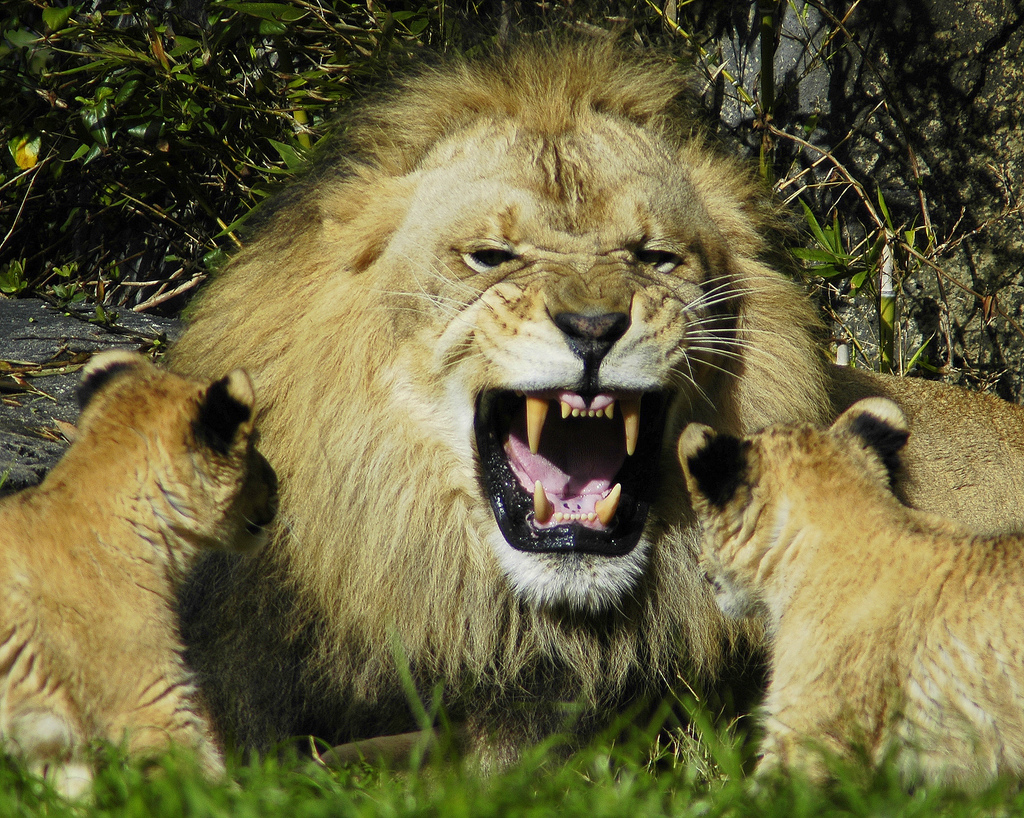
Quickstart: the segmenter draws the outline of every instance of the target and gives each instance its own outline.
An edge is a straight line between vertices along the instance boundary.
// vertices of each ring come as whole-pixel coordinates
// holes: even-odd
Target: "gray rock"
[[[149,352],[159,352],[181,332],[179,323],[173,320],[129,312],[120,314],[110,326],[89,322],[90,315],[56,309],[42,301],[33,299],[9,299],[0,297],[0,495],[38,483],[66,448],[58,422],[74,423],[79,413],[75,396],[79,371],[91,354],[101,349],[120,348]]]

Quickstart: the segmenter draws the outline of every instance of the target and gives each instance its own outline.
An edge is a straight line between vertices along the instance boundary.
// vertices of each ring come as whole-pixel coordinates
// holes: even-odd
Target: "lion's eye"
[[[636,258],[640,263],[654,267],[657,272],[664,273],[669,273],[682,263],[682,259],[675,253],[668,251],[646,248],[642,248],[637,250],[635,254]]]
[[[517,258],[516,254],[509,249],[499,248],[485,248],[464,254],[463,259],[469,267],[478,272],[488,272],[501,265]]]

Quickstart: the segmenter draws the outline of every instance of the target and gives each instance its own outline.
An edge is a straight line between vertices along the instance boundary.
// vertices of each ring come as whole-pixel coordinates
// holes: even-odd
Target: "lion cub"
[[[268,462],[254,449],[254,393],[247,374],[240,369],[211,384],[199,384],[159,369],[138,354],[112,350],[95,356],[85,368],[79,394],[82,410],[74,444],[41,484],[0,501],[0,594],[4,601],[0,622],[0,734],[4,750],[24,758],[35,771],[47,772],[68,795],[79,794],[92,778],[84,750],[95,739],[124,744],[131,755],[149,755],[174,742],[194,748],[204,769],[214,777],[223,771],[221,754],[191,675],[184,663],[175,610],[177,588],[202,548],[222,548],[247,553],[259,547],[276,508],[276,477]]]
[[[974,789],[1002,775],[1024,775],[1024,536],[976,536],[952,522],[902,506],[890,490],[909,431],[899,408],[887,399],[869,398],[850,407],[827,432],[804,425],[775,426],[742,441],[692,423],[680,438],[679,453],[693,505],[705,528],[703,562],[721,608],[731,616],[763,615],[772,649],[771,678],[764,706],[765,736],[760,770],[794,766],[815,779],[824,776],[821,751],[845,754],[864,749],[875,763],[892,753],[908,781],[920,780]]]

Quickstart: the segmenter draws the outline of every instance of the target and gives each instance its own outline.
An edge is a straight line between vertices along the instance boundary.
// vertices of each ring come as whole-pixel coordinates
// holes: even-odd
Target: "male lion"
[[[200,384],[158,369],[139,354],[115,350],[94,356],[84,370],[79,396],[83,407],[74,444],[40,485],[0,500],[0,594],[4,600],[0,648],[0,736],[5,751],[24,757],[31,767],[48,773],[67,794],[79,793],[90,780],[86,749],[96,739],[125,744],[129,753],[145,756],[176,742],[194,749],[203,768],[213,776],[223,771],[221,754],[191,674],[184,665],[175,606],[178,587],[201,549],[215,548],[247,553],[261,546],[276,503],[275,473],[253,446],[254,400],[251,382],[241,369],[212,384]]]
[[[739,434],[781,419],[826,422],[849,394],[878,384],[837,383],[819,348],[815,308],[787,275],[774,240],[774,213],[750,175],[695,136],[679,93],[686,79],[673,63],[593,43],[522,47],[500,57],[425,71],[349,120],[340,145],[276,202],[255,238],[207,288],[171,361],[181,371],[208,377],[245,365],[266,397],[260,420],[267,450],[282,476],[282,518],[272,545],[254,562],[205,561],[183,599],[191,657],[202,671],[217,719],[238,743],[259,748],[302,731],[337,741],[411,728],[400,669],[405,663],[425,699],[442,682],[448,716],[466,721],[471,743],[499,761],[563,723],[566,702],[577,702],[578,729],[584,734],[622,702],[656,695],[683,673],[694,683],[715,669],[736,628],[723,620],[695,568],[696,540],[674,446],[683,425],[696,419]],[[907,481],[943,497],[933,480]]]
[[[680,439],[679,451],[692,501],[705,528],[702,560],[723,610],[735,618],[755,614],[765,617],[771,648],[771,679],[764,708],[766,732],[759,771],[795,766],[815,778],[824,775],[821,750],[848,753],[856,746],[876,762],[893,754],[908,777],[973,788],[988,784],[1000,775],[1024,776],[1024,599],[1024,536],[977,535],[958,523],[901,505],[890,490],[909,428],[897,405],[883,398],[867,398],[848,409],[827,432],[806,424],[774,426],[745,439],[714,433],[709,427],[692,423]]]

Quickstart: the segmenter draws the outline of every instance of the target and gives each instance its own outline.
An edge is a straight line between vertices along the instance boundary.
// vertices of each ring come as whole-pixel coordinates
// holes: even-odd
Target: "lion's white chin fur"
[[[627,554],[620,556],[609,556],[581,553],[532,553],[514,549],[496,529],[488,539],[515,595],[537,608],[561,606],[594,613],[599,613],[618,605],[622,598],[637,588],[648,563],[649,544],[644,538]]]

